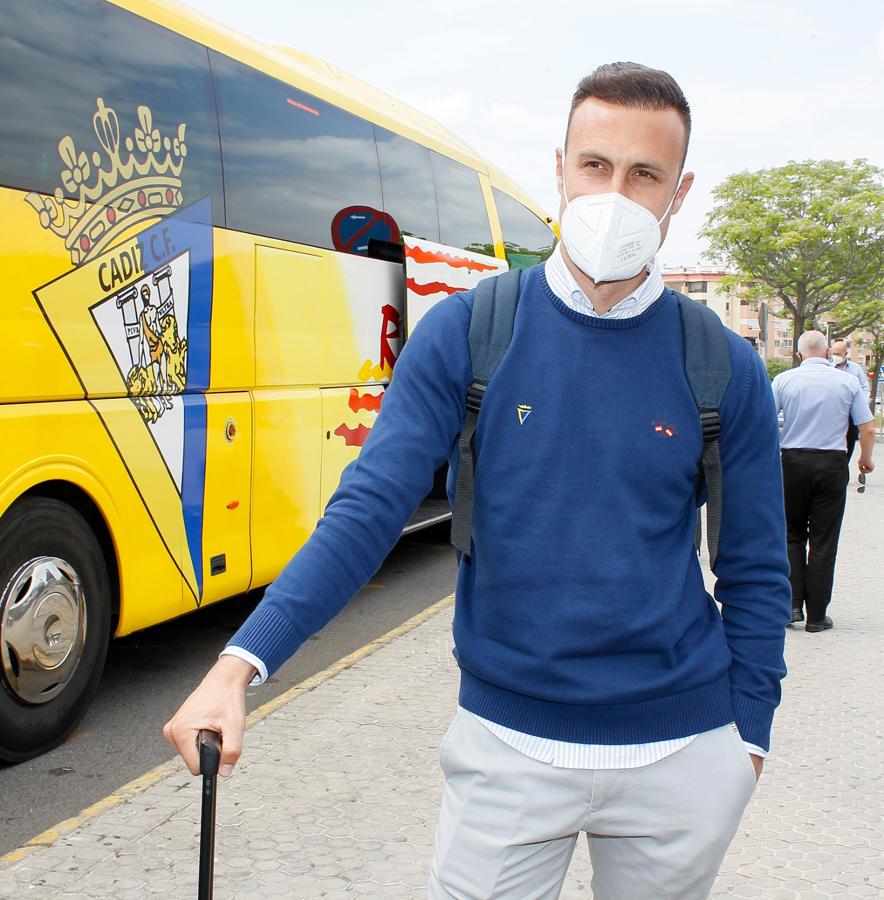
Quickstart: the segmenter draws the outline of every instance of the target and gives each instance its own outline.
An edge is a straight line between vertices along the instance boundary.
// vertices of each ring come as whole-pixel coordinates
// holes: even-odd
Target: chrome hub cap
[[[86,626],[85,598],[79,576],[69,563],[54,557],[40,557],[31,560],[21,567],[3,588],[0,598],[0,653],[3,676],[13,693],[24,702],[35,704],[45,703],[59,694],[69,682],[81,659],[85,642]]]

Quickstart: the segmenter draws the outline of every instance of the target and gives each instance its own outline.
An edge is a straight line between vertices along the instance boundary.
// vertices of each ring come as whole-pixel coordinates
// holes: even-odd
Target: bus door
[[[189,526],[201,518],[200,566],[201,572],[201,604],[215,601],[247,590],[251,582],[251,560],[249,528],[251,505],[251,471],[253,424],[251,395],[247,392],[213,393],[206,394],[204,408],[200,414],[205,416],[205,470],[204,493],[202,498],[182,497],[189,542],[196,531]]]

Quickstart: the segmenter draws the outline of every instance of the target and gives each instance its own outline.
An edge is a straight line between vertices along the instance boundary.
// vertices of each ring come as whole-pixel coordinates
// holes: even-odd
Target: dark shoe
[[[804,614],[802,608],[793,608],[792,613],[791,624],[803,622],[804,620]]]
[[[821,621],[813,622],[807,622],[805,626],[805,631],[811,633],[815,633],[834,628],[833,627],[833,621],[830,617],[826,616]]]

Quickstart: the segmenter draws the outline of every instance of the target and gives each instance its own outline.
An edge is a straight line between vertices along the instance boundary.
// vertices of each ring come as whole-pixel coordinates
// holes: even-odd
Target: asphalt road
[[[198,682],[225,643],[261,597],[258,591],[207,608],[203,611],[113,642],[98,693],[79,729],[59,748],[27,763],[0,768],[0,855],[14,849],[35,835],[72,816],[173,756],[161,733],[162,725]],[[454,552],[449,543],[447,524],[403,538],[369,584],[332,623],[310,640],[264,685],[247,691],[249,711],[390,630],[453,591],[456,569]]]

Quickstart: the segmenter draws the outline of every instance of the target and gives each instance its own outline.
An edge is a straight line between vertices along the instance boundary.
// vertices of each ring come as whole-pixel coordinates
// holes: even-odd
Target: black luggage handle
[[[221,746],[221,735],[214,731],[200,730],[197,739],[200,772],[203,776],[202,791],[198,899],[203,900],[211,900],[213,893],[214,855],[214,843],[217,775],[220,766]]]

